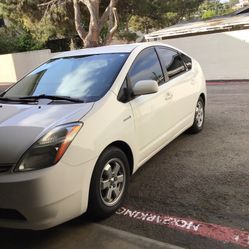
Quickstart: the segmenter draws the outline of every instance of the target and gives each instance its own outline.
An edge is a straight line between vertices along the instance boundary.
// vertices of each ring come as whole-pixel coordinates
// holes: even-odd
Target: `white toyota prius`
[[[124,199],[131,175],[141,166],[166,145],[186,130],[196,134],[203,129],[205,115],[206,95],[206,84],[200,65],[192,58],[181,51],[161,43],[144,43],[138,44],[109,46],[68,52],[63,53],[43,64],[0,95],[0,227],[22,228],[38,230],[50,228],[87,212],[98,218],[108,217],[118,209]]]

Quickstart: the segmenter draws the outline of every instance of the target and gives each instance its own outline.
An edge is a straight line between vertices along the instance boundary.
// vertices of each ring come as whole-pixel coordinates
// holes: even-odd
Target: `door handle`
[[[171,92],[167,92],[165,98],[165,100],[169,100],[173,98],[173,94]]]

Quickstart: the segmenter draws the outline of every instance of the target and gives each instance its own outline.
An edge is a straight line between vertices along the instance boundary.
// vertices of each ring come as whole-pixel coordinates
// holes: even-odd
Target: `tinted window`
[[[74,98],[79,98],[87,102],[92,101],[96,101],[104,95],[109,90],[128,56],[128,54],[101,54],[99,55],[91,55],[79,57],[61,58],[46,63],[28,75],[20,81],[5,94],[6,97],[12,97],[35,96],[43,94],[61,96],[68,96]]]
[[[163,65],[163,66],[167,72],[169,79],[173,78],[182,73],[186,71],[186,69],[181,57],[178,53],[172,50],[163,48],[158,48],[157,50]]]
[[[118,99],[119,101],[124,103],[128,101],[129,97],[128,86],[126,78],[125,80],[121,87],[118,95]]]
[[[159,85],[163,83],[164,82],[164,78],[160,63],[159,62],[157,55],[154,49],[150,48],[145,50],[141,53],[139,54],[132,67],[129,74],[132,86],[134,86],[138,81],[143,80],[153,80],[157,81]]]
[[[192,62],[191,58],[190,58],[186,55],[185,54],[181,54],[183,60],[188,69],[191,70],[192,68]]]

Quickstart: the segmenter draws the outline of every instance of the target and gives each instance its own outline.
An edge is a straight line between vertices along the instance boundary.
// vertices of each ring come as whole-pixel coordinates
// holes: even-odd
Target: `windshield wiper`
[[[51,95],[41,94],[43,95],[31,96],[21,97],[18,99],[23,100],[32,100],[30,101],[34,100],[43,99],[60,100],[63,100],[72,102],[77,103],[84,103],[84,101],[80,99],[76,98],[74,98],[67,96],[61,96]]]
[[[13,102],[29,103],[31,103],[34,101],[27,99],[13,98],[4,97],[0,97],[0,101]]]

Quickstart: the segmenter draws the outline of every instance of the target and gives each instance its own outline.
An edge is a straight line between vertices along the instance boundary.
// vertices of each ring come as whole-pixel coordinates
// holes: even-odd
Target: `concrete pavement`
[[[214,84],[208,83],[208,103],[206,113],[206,121],[204,130],[199,134],[195,135],[183,134],[176,139],[156,155],[133,176],[124,207],[134,210],[170,217],[178,217],[183,220],[182,225],[186,221],[193,220],[216,225],[245,232],[249,232],[249,196],[248,192],[249,168],[249,156],[248,152],[249,144],[248,134],[249,128],[249,84],[241,82],[234,83],[218,82]],[[223,241],[210,238],[210,229],[206,229],[206,237],[198,235],[201,233],[187,233],[183,231],[177,231],[174,221],[169,227],[157,222],[146,222],[140,219],[131,218],[127,215],[117,215],[105,220],[103,224],[154,239],[186,248],[197,249],[237,249],[242,248],[239,244],[241,237],[235,236],[230,236],[229,232],[221,233],[224,239]],[[226,239],[233,240],[233,243],[228,243]],[[247,247],[249,249],[249,244],[246,237]]]
[[[10,249],[15,248],[24,249],[30,248],[34,249],[38,248],[55,249],[80,249],[78,248],[97,249],[101,248],[104,249],[117,249],[115,248],[124,249],[184,249],[172,245],[154,240],[141,236],[109,227],[104,225],[87,223],[81,226],[68,230],[67,224],[63,225],[58,228],[52,229],[53,231],[57,229],[62,230],[65,235],[60,237],[63,239],[57,240],[43,240],[43,243],[35,243],[36,239],[35,238],[34,244],[28,237],[36,238],[36,236],[41,239],[46,232],[21,231],[17,230],[9,230],[2,229],[0,234],[1,244],[6,248]],[[13,233],[15,239],[9,240],[7,236]],[[6,85],[0,85],[0,92],[6,88]],[[20,239],[25,240],[20,245]],[[1,239],[3,235],[5,239]],[[27,235],[27,240],[25,239]]]
[[[131,233],[115,229],[107,226],[96,224],[89,225],[89,230],[85,230],[86,234],[85,238],[83,239],[87,248],[98,249],[98,248],[107,249],[117,248],[122,249],[152,249],[150,248],[157,249],[183,249],[178,247],[165,243],[154,240],[141,236],[136,235]],[[88,236],[91,234],[93,236]]]
[[[107,226],[83,221],[79,218],[78,220],[71,222],[65,224],[49,230],[43,231],[32,231],[4,229],[0,229],[1,248],[8,249],[50,249],[117,249],[115,248],[122,249],[184,249],[169,244],[157,241],[141,236],[136,235],[131,233],[112,228]]]
[[[180,217],[181,221],[174,221],[170,226],[162,225],[162,220],[158,222],[145,222],[140,219],[131,218],[127,215],[114,215],[101,222],[102,226],[91,224],[88,220],[80,218],[49,230],[38,232],[0,229],[1,249],[54,249],[109,248],[130,249],[178,248],[165,243],[172,244],[191,249],[233,249],[248,248],[249,246],[242,247],[237,242],[245,239],[237,234],[226,240],[227,236],[231,230],[248,235],[249,227],[249,196],[248,192],[249,166],[248,141],[249,119],[248,111],[249,103],[249,84],[245,82],[214,82],[208,84],[208,102],[205,128],[202,133],[194,136],[183,134],[154,157],[134,175],[124,206],[134,210],[141,211],[155,215],[164,215],[172,217]],[[210,229],[206,229],[206,236],[202,236],[198,233],[190,233],[174,228],[184,226],[185,221],[191,220],[197,221],[227,228],[225,233],[219,233],[225,240],[218,240],[209,234]],[[218,233],[221,229],[213,231]],[[248,242],[248,236],[245,241]]]

